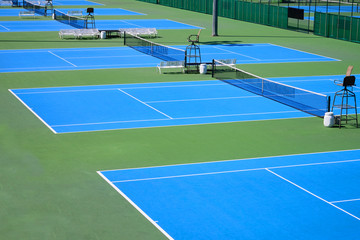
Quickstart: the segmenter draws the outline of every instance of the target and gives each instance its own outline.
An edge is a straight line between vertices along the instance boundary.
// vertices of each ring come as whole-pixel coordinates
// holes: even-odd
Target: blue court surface
[[[98,3],[94,1],[80,0],[53,0],[53,6],[58,6],[71,5],[75,6],[80,5],[78,6],[85,5],[103,5],[105,4]]]
[[[95,8],[94,11],[94,15],[142,15],[146,15],[141,13],[140,13],[123,9],[119,8]],[[24,9],[18,8],[14,9],[0,9],[0,17],[13,16],[19,16],[20,11],[24,11]],[[85,14],[86,16],[86,8],[60,8],[62,9],[57,9],[65,13],[69,11],[82,11],[84,16]]]
[[[360,149],[354,150],[246,159],[142,168],[102,171],[97,172],[105,180],[169,239],[206,240],[214,239],[269,240],[267,239],[286,240],[292,239],[303,240],[315,239],[320,240],[358,240],[360,235]]]
[[[178,22],[166,19],[125,19],[121,20],[96,20],[96,28],[102,30],[116,30],[120,28],[155,28],[159,30],[174,29],[198,29],[201,27],[198,27]],[[64,24],[54,20],[45,20],[43,21],[35,20],[33,21],[0,21],[0,32],[17,32],[50,31],[58,31],[62,29],[76,29],[68,24]]]
[[[274,101],[251,93],[218,80],[202,81],[132,84],[67,87],[24,89],[15,89],[9,90],[54,133],[84,132],[91,131],[156,127],[202,124],[279,119],[310,117],[310,115]],[[325,76],[323,77],[281,78],[273,80],[315,91],[320,82],[323,88],[319,93],[328,93],[331,97],[338,88],[334,87],[333,80],[342,76]]]
[[[357,12],[359,11],[359,7],[355,6],[353,8],[350,4],[350,6],[339,6],[341,7],[337,6],[327,6],[329,7],[323,6],[301,6],[291,6],[289,7],[302,9],[306,12],[324,12],[322,13],[331,12],[339,12],[339,9],[341,13],[342,12]]]
[[[139,52],[129,47],[107,47],[105,48],[81,48],[59,49],[43,49],[21,50],[0,50],[0,72],[48,71],[61,70],[105,69],[112,68],[156,67],[162,60]],[[335,59],[271,44],[265,43],[264,44],[214,45],[201,45],[202,62],[210,62],[214,59],[237,59],[238,64],[267,63],[304,62],[339,61]],[[174,46],[184,50],[187,46]]]

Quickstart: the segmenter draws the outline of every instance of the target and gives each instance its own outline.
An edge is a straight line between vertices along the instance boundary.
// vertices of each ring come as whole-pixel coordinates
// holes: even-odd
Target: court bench
[[[67,14],[70,16],[75,16],[82,17],[83,16],[83,12],[79,10],[69,10],[71,11],[67,11]]]
[[[161,73],[161,69],[182,69],[182,72],[185,73],[185,62],[183,61],[163,61],[165,62],[160,62],[160,63],[157,67],[159,71],[160,75]],[[236,59],[220,59],[222,60],[217,60],[220,62],[230,66],[235,67],[236,65]],[[209,63],[203,63],[210,66],[213,64]]]
[[[161,70],[164,69],[181,69],[184,74],[185,70],[185,61],[163,61],[165,62],[160,62],[157,67],[159,71],[160,75],[162,73]]]
[[[21,11],[20,10],[19,15],[20,18],[25,17],[34,17],[35,19],[35,11]]]
[[[120,37],[124,37],[123,36],[125,32],[129,34],[141,37],[157,37],[158,32],[157,32],[156,28],[120,28],[119,31]]]
[[[59,31],[59,36],[62,40],[63,39],[66,37],[75,38],[79,39],[87,37],[98,38],[99,38],[100,34],[99,30],[97,29],[63,29]]]

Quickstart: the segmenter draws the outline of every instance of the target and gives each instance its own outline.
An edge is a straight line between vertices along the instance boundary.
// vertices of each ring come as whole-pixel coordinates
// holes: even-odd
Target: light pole
[[[212,36],[218,36],[218,0],[213,0],[213,23],[212,32]]]

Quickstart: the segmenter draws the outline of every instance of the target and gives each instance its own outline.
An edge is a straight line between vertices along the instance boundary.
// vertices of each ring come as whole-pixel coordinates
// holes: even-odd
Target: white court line
[[[210,175],[225,174],[230,173],[245,172],[262,170],[275,169],[289,168],[296,167],[313,166],[331,164],[335,164],[353,162],[359,162],[360,160],[360,159],[355,159],[353,160],[334,161],[330,162],[312,163],[303,164],[289,165],[270,167],[266,167],[247,169],[241,169],[224,171],[212,172],[198,173],[190,174],[176,175],[160,177],[147,178],[139,179],[133,179],[127,180],[113,181],[114,183],[123,182],[127,182],[146,181],[151,180],[168,179],[177,178],[190,177],[201,176]],[[111,171],[117,171],[115,170],[108,170]]]
[[[0,27],[1,27],[9,31],[10,31],[10,29],[5,27],[6,26],[0,25]]]
[[[54,133],[57,134],[57,132],[49,125],[36,113],[26,104],[14,93],[13,94],[12,90],[9,89],[9,90],[21,103],[41,121],[46,126]]]
[[[121,20],[121,22],[123,22],[129,25],[132,25],[138,27],[143,28],[143,26],[131,23],[128,22],[124,20]]]
[[[78,67],[76,65],[59,56],[54,53],[50,51],[48,51],[48,52],[56,57],[57,57],[62,60],[70,64],[75,67]]]
[[[118,169],[106,170],[102,170],[102,172],[108,171],[129,170],[147,169],[154,168],[162,168],[178,166],[198,165],[209,164],[213,164],[229,162],[234,162],[243,161],[254,160],[272,158],[282,158],[298,156],[315,155],[327,154],[332,153],[345,153],[351,151],[359,151],[360,153],[360,149],[351,149],[347,150],[343,150],[331,151],[321,152],[307,153],[293,154],[283,155],[273,156],[257,157],[253,158],[233,159],[227,159],[215,161],[202,162],[188,163],[177,164],[167,165],[154,166],[144,167],[132,168]]]
[[[263,61],[260,59],[256,59],[258,58],[251,57],[247,55],[242,54],[235,52],[220,48],[221,47],[212,47],[226,52],[227,52],[242,56],[253,59],[257,61]]]
[[[237,99],[257,98],[262,98],[262,96],[257,95],[255,96],[249,96],[231,97],[227,97],[209,98],[192,99],[188,99],[172,100],[154,101],[148,101],[145,103],[162,103],[175,102],[179,102],[196,101],[205,101],[220,100]]]
[[[343,212],[360,221],[360,218],[348,212],[343,209],[324,199],[311,192],[300,186],[276,173],[268,169],[264,169],[276,176],[282,179],[298,188],[306,192],[322,201],[334,207]]]
[[[117,89],[120,91],[134,99],[139,102],[156,111],[170,119],[174,119],[173,118],[157,109],[142,101],[138,99],[130,94],[126,92],[121,89]]]
[[[279,47],[290,49],[296,51],[302,52],[305,53],[319,56],[323,58],[333,59],[337,61],[343,61],[341,60],[325,56],[318,54],[313,53],[301,50],[295,49],[288,47],[283,46],[271,43],[269,43],[267,44],[273,45]]]
[[[93,125],[109,124],[120,123],[130,123],[134,122],[159,121],[180,120],[194,119],[209,118],[225,117],[242,116],[262,115],[266,115],[271,114],[269,115],[276,114],[300,112],[295,110],[294,111],[290,111],[272,112],[251,113],[242,114],[238,114],[218,115],[206,116],[188,117],[178,118],[158,119],[154,119],[138,120],[120,121],[106,122],[86,123],[72,124],[56,125],[52,125],[52,127],[66,127],[72,126]],[[234,121],[238,123],[238,120]],[[197,124],[192,124],[195,125],[199,125]],[[227,123],[229,122],[224,122]],[[211,124],[213,123],[208,123]]]
[[[78,92],[98,91],[118,90],[119,88],[119,84],[115,84],[113,85],[117,87],[112,88],[90,89],[81,89],[52,91],[35,92],[31,92],[15,93],[18,94],[32,94],[51,93],[59,93]],[[226,86],[229,84],[195,84],[193,85],[182,85],[168,86],[164,86],[144,87],[136,87],[120,88],[123,89],[150,89],[163,88],[192,87],[198,87],[217,86]],[[79,87],[79,88],[90,87],[88,86],[81,86],[83,87]],[[69,88],[67,87],[56,87],[59,88]],[[38,88],[41,89],[46,89],[47,87],[43,88]],[[104,86],[102,85],[97,85],[100,86]],[[137,83],[140,84],[142,83]],[[125,85],[127,84],[122,84]]]
[[[159,221],[155,221],[152,219],[138,206],[124,193],[111,182],[99,171],[97,171],[98,174],[120,194],[137,210],[148,220],[161,232],[169,239],[172,240],[174,239],[163,229],[156,223]]]
[[[343,200],[335,201],[331,201],[331,203],[342,203],[347,202],[360,201],[360,197],[359,199],[353,199]]]

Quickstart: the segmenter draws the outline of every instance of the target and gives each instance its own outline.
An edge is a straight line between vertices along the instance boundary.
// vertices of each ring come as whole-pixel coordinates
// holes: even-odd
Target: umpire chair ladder
[[[197,35],[190,35],[188,38],[188,42],[192,43],[186,47],[186,56],[185,67],[194,66],[198,69],[200,64],[201,64],[201,56],[200,47],[195,43],[199,43],[199,37],[201,30],[202,29],[200,29]]]
[[[343,110],[345,110],[345,119],[346,123],[350,120],[356,120],[356,127],[358,127],[357,108],[356,100],[356,96],[354,92],[348,89],[348,87],[352,87],[355,86],[355,76],[346,76],[343,81],[342,83],[338,81],[335,80],[334,83],[339,86],[342,86],[343,88],[335,93],[333,101],[332,110],[331,110],[333,113],[333,108],[339,108],[340,110],[340,115],[338,120],[339,122],[339,128],[341,128],[341,124],[343,116]],[[348,116],[349,112],[349,110],[354,110],[355,116]],[[336,97],[341,97],[341,103],[336,104]],[[354,105],[350,105],[349,103],[349,99],[350,99],[353,98],[353,101]]]
[[[87,15],[85,16],[86,22],[86,27],[87,29],[90,28],[94,29],[95,27],[95,18],[93,14],[94,14],[94,8],[87,8]]]

